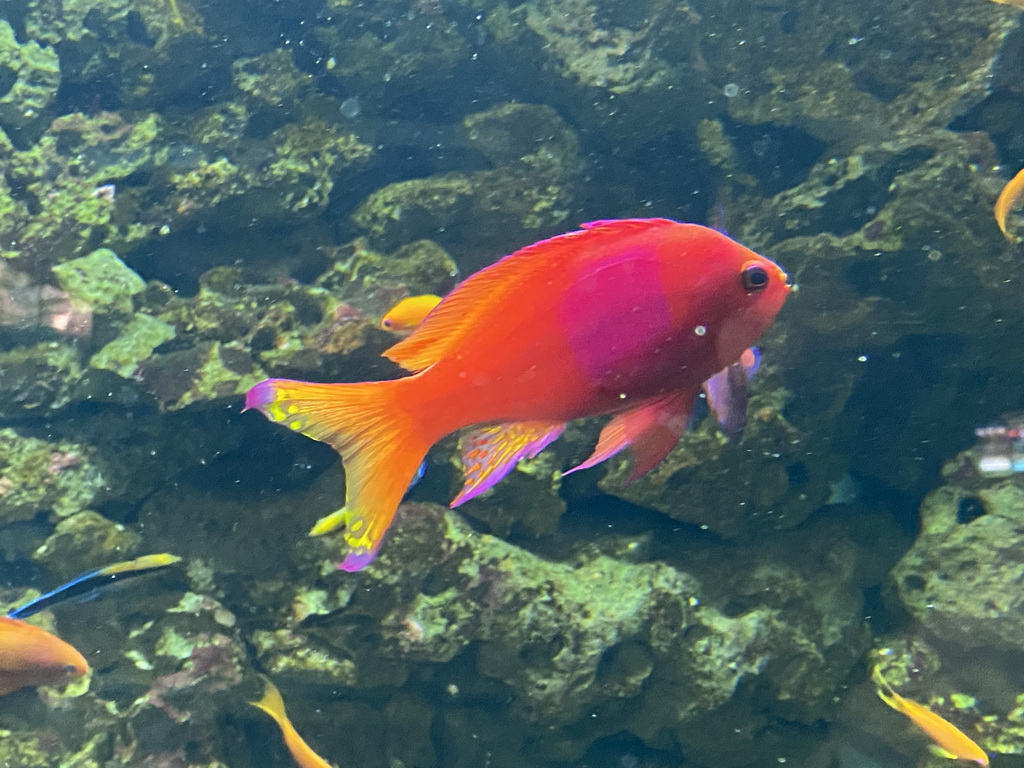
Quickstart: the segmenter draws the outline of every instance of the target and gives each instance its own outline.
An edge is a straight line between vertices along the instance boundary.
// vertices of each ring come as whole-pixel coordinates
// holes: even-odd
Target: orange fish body
[[[989,763],[989,757],[981,747],[955,726],[923,705],[903,697],[896,693],[882,676],[880,671],[876,666],[872,675],[879,697],[889,706],[907,717],[933,740],[936,752],[948,758],[974,762],[987,767]]]
[[[302,768],[331,768],[330,764],[316,753],[299,734],[287,716],[283,700],[277,688],[267,679],[263,698],[259,701],[251,702],[252,706],[259,708],[270,716],[279,726],[286,746],[296,763]]]
[[[536,455],[574,419],[618,412],[598,443],[601,461],[629,446],[646,470],[659,462],[683,433],[692,403],[703,381],[736,361],[771,324],[790,290],[785,273],[776,265],[713,229],[658,218],[593,222],[582,229],[531,245],[468,278],[440,303],[413,334],[387,350],[384,355],[415,374],[399,380],[359,384],[315,384],[276,379],[261,382],[248,393],[246,405],[306,435],[333,445],[341,454],[346,468],[346,506],[313,528],[319,534],[343,524],[352,550],[341,568],[356,571],[371,561],[406,489],[430,446],[445,435],[474,426],[462,445],[466,484],[455,505],[491,487],[522,458]]]
[[[396,333],[409,333],[416,329],[424,320],[429,313],[442,301],[441,297],[429,294],[406,297],[393,306],[383,317],[381,321],[381,328]]]
[[[1021,170],[1006,184],[1000,193],[994,207],[994,215],[1001,232],[1006,238],[1010,238],[1006,224],[1006,220],[1010,212],[1024,192],[1024,170]]]
[[[83,656],[72,646],[43,629],[19,620],[0,617],[0,696],[6,695],[22,688],[46,685],[61,685],[89,672],[89,666]]]

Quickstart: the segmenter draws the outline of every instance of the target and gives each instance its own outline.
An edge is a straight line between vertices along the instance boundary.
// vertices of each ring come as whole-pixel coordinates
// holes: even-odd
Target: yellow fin
[[[311,529],[307,535],[314,537],[322,536],[332,532],[342,527],[346,524],[348,514],[345,507],[319,519]]]
[[[284,722],[288,721],[282,696],[276,686],[268,678],[264,677],[263,678],[265,684],[264,693],[261,699],[257,701],[251,701],[251,705],[263,711],[271,717],[280,725]]]
[[[891,686],[881,673],[880,667],[876,666],[872,668],[871,677],[876,686],[876,692],[880,699],[893,709],[900,712],[904,712],[903,698],[893,690]]]
[[[961,758],[935,743],[931,743],[927,745],[929,750],[934,755],[948,759],[956,760]]]
[[[345,539],[352,549],[340,567],[349,571],[362,569],[373,560],[400,502],[432,442],[417,432],[413,415],[398,403],[406,387],[415,383],[415,376],[397,380],[348,384],[321,384],[281,379],[264,380],[247,393],[246,407],[258,409],[268,418],[312,438],[329,444],[341,455],[345,471],[346,501],[343,509],[317,524],[313,531],[324,533],[345,522]]]
[[[249,702],[254,706],[268,714],[279,726],[285,744],[296,763],[301,768],[331,768],[331,765],[312,749],[305,741],[297,731],[286,714],[284,702],[276,686],[267,678],[261,675],[265,683],[264,695],[259,701]]]

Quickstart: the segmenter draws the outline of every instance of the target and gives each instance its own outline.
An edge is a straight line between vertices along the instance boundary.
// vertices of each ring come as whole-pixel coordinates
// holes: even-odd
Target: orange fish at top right
[[[1006,227],[1006,220],[1009,213],[1017,204],[1024,190],[1024,170],[1020,170],[1005,186],[998,197],[994,207],[994,216],[1001,231],[1006,239],[1013,240]],[[1014,0],[1014,4],[1024,8],[1024,0]],[[995,0],[999,3],[1004,0]]]
[[[992,0],[998,3],[1012,6],[1017,8],[1024,9],[1024,0]]]

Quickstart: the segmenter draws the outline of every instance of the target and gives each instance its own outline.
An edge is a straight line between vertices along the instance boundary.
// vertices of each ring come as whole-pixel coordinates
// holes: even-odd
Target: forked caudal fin
[[[408,412],[398,406],[398,396],[409,379],[353,384],[320,384],[282,379],[269,379],[258,384],[247,393],[246,408],[258,409],[269,419],[331,446],[341,455],[345,471],[346,491],[345,507],[317,523],[311,533],[319,535],[345,525],[345,540],[352,548],[340,567],[350,571],[360,570],[373,560],[401,500],[432,442],[419,435]]]

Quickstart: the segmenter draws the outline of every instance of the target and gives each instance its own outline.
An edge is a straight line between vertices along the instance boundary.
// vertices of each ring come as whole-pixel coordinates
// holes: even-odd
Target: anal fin
[[[460,449],[465,479],[463,488],[451,503],[452,508],[460,505],[492,487],[509,473],[519,460],[533,458],[562,434],[565,428],[565,423],[533,422],[517,422],[475,428],[465,433],[460,440]]]

